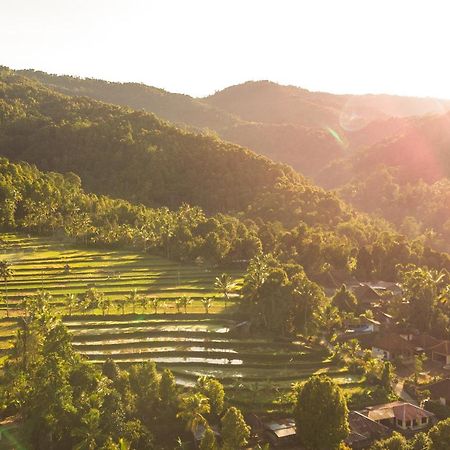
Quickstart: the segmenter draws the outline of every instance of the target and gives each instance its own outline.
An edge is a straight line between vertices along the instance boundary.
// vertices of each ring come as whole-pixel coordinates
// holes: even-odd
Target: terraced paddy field
[[[185,296],[191,297],[193,301],[188,307],[188,312],[200,312],[204,310],[200,300],[203,296],[214,298],[210,312],[214,313],[222,311],[224,304],[222,297],[214,288],[214,280],[222,271],[209,267],[177,263],[160,257],[129,252],[110,250],[83,249],[61,241],[11,234],[0,234],[0,259],[6,260],[11,264],[14,274],[7,286],[9,300],[14,314],[23,298],[41,290],[51,293],[55,304],[64,312],[63,301],[65,294],[81,294],[91,287],[95,287],[112,300],[123,298],[136,289],[139,294],[159,298],[166,301],[165,313],[176,312],[175,299]],[[237,281],[237,288],[242,281],[242,272],[234,270],[226,270]],[[133,307],[130,303],[125,309],[125,313],[132,312]],[[0,313],[5,311],[5,305],[1,304]]]
[[[95,363],[100,364],[110,357],[122,366],[151,359],[161,368],[170,368],[181,385],[192,385],[200,375],[212,375],[224,383],[231,398],[245,408],[246,401],[254,408],[266,409],[281,395],[289,390],[292,384],[316,373],[326,373],[347,389],[354,390],[364,385],[364,379],[332,363],[326,350],[300,338],[293,342],[283,342],[261,337],[251,337],[235,329],[236,322],[231,319],[232,304],[225,310],[223,300],[214,289],[214,281],[220,270],[201,266],[178,264],[162,258],[121,251],[82,249],[58,241],[4,233],[1,237],[1,258],[10,261],[15,276],[8,282],[8,297],[12,306],[11,317],[7,320],[4,305],[0,312],[0,358],[5,355],[12,342],[21,312],[20,305],[22,298],[43,290],[52,293],[55,308],[60,314],[72,335],[75,349]],[[167,306],[156,314],[151,314],[137,306],[134,314],[132,304],[127,305],[123,315],[116,310],[104,316],[100,311],[89,311],[89,316],[76,312],[70,316],[64,302],[64,295],[70,293],[79,294],[94,286],[113,300],[129,295],[134,287],[141,294],[164,299]],[[187,314],[179,313],[175,307],[175,299],[184,295],[194,298],[192,304],[188,306]],[[210,314],[205,314],[200,299],[205,296],[213,298]],[[228,271],[238,283],[242,283],[242,272]]]

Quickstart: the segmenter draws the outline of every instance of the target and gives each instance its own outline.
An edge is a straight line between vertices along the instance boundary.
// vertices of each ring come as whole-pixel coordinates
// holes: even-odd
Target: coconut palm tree
[[[207,397],[200,393],[195,393],[195,394],[184,397],[181,400],[180,411],[177,415],[177,417],[182,419],[186,423],[186,427],[189,431],[193,432],[196,430],[197,426],[201,424],[206,426],[207,423],[204,415],[210,413],[210,406],[209,401]]]
[[[149,301],[149,299],[147,296],[141,295],[138,302],[141,308],[141,312],[144,313],[147,309]]]
[[[101,437],[100,418],[100,411],[97,409],[91,409],[81,420],[82,423],[80,427],[74,428],[71,435],[75,438],[79,438],[80,442],[74,447],[78,450],[94,450],[98,448],[97,440]]]
[[[99,305],[102,311],[103,316],[105,316],[106,313],[109,313],[109,310],[111,306],[111,302],[109,298],[105,297],[102,297],[99,301]]]
[[[151,299],[151,303],[154,310],[154,314],[157,314],[158,312],[158,308],[160,301],[160,299],[156,297],[154,297]]]
[[[201,300],[201,302],[205,310],[205,313],[208,314],[209,314],[209,310],[212,305],[212,298],[210,297],[203,297]]]
[[[115,301],[115,306],[118,311],[122,311],[121,312],[123,316],[125,313],[125,308],[127,301],[127,299],[125,298],[120,298]]]
[[[184,296],[180,299],[181,301],[181,305],[184,309],[184,313],[187,314],[187,306],[191,304],[192,303],[192,299],[189,297]]]
[[[69,310],[69,316],[71,316],[73,311],[78,305],[78,299],[76,295],[74,294],[66,294],[64,297],[65,302]]]
[[[136,305],[139,301],[140,296],[138,293],[137,289],[136,288],[131,291],[130,295],[127,296],[127,300],[132,304],[132,309],[134,315],[136,310]]]
[[[236,283],[232,280],[231,276],[225,273],[223,273],[218,277],[216,277],[215,282],[215,287],[219,292],[223,294],[225,301],[225,309],[227,306],[227,302],[229,299],[229,294],[235,289],[236,285]]]
[[[5,260],[1,260],[0,263],[0,278],[2,278],[4,282],[4,300],[6,308],[6,314],[8,318],[9,316],[9,306],[7,289],[9,278],[10,280],[13,276],[13,272],[14,273],[9,262]]]

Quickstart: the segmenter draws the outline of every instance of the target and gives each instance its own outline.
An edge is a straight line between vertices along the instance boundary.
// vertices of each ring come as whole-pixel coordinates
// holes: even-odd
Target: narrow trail
[[[416,401],[404,390],[404,379],[399,379],[399,381],[395,384],[393,384],[393,388],[396,395],[400,397],[403,401],[410,403],[417,406],[418,405]]]

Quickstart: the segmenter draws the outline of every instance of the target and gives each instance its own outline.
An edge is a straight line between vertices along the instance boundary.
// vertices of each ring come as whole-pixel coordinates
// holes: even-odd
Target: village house
[[[395,332],[385,333],[381,332],[374,336],[371,342],[372,352],[373,356],[384,360],[391,361],[398,359],[409,360],[414,356],[415,348],[413,344]]]
[[[420,334],[407,334],[403,337],[409,341],[414,347],[416,353],[424,352],[430,360],[440,364],[442,366],[450,369],[450,341],[438,339],[426,333]]]
[[[450,341],[446,340],[440,342],[440,343],[428,350],[431,354],[431,360],[437,362],[441,364],[446,368],[450,369]]]
[[[417,431],[430,427],[435,421],[435,414],[410,403],[400,401],[368,407],[359,412],[374,421],[385,426],[402,431]]]
[[[292,418],[287,418],[283,419],[274,420],[269,422],[264,422],[265,435],[270,444],[276,447],[286,446],[291,445],[296,442],[296,429],[295,420]]]
[[[450,378],[447,378],[436,382],[420,388],[421,391],[429,391],[431,400],[437,401],[441,404],[445,406],[450,406]]]
[[[352,292],[356,296],[359,305],[367,307],[375,303],[379,302],[382,297],[378,292],[366,283],[360,283],[360,284],[351,288]]]
[[[374,441],[386,438],[392,433],[391,429],[373,420],[357,411],[351,411],[348,416],[350,431],[349,436],[345,439],[345,443],[353,449],[357,450],[366,448],[371,445]]]

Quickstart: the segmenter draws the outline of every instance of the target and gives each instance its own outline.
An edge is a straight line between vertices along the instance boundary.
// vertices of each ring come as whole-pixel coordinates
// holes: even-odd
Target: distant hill
[[[84,97],[68,97],[7,69],[2,69],[0,75],[0,153],[14,161],[23,160],[37,165],[42,169],[77,173],[87,190],[153,206],[179,207],[183,202],[200,206],[210,212],[230,212],[245,211],[264,194],[286,191],[298,191],[297,198],[304,205],[297,211],[305,217],[308,212],[310,221],[334,221],[333,215],[347,214],[339,201],[330,194],[308,182],[288,166],[273,162],[240,146],[222,141],[215,137],[182,130],[150,114],[100,102]],[[327,201],[330,211],[323,210],[317,205]],[[293,212],[286,208],[286,214],[293,217]]]
[[[267,123],[289,123],[322,128],[331,127],[340,127],[345,132],[351,132],[362,127],[375,120],[391,117],[404,117],[431,114],[442,114],[450,109],[450,100],[443,101],[430,98],[421,98],[386,95],[339,95],[321,92],[313,92],[298,87],[281,85],[267,81],[253,81],[229,87],[203,99],[209,104],[236,115],[245,120]]]
[[[249,148],[276,161],[286,162],[324,187],[338,190],[340,196],[363,211],[374,212],[401,227],[408,236],[417,236],[429,230],[438,234],[429,234],[432,245],[450,250],[450,228],[446,210],[442,211],[438,198],[446,195],[447,189],[446,180],[449,175],[448,115],[438,114],[449,109],[450,102],[431,99],[381,95],[337,95],[311,91],[291,86],[284,86],[266,81],[250,82],[230,87],[201,100],[136,83],[116,83],[65,76],[57,76],[30,70],[17,72],[40,81],[52,89],[70,95],[80,95],[151,112],[190,130],[204,130],[208,133]],[[120,183],[130,184],[131,200],[141,201],[146,189],[138,193],[134,188],[137,181],[128,180]],[[189,199],[211,210],[215,207],[210,204],[211,196],[203,204],[202,193],[198,191],[195,196]],[[227,200],[222,207],[241,209],[250,197],[247,192],[242,203]],[[123,189],[118,189],[117,184],[106,188],[113,180],[107,179],[101,187],[121,197]],[[173,198],[169,203],[175,205],[183,197],[171,187],[168,191]],[[155,189],[152,198],[159,204],[167,199]],[[387,202],[381,191],[387,188],[394,191]],[[98,179],[91,180],[86,174],[88,187],[98,184]],[[222,201],[219,196],[212,202],[217,204]],[[216,182],[212,192],[220,190]]]
[[[123,199],[133,203],[134,207],[117,204],[110,219],[104,215],[108,208],[103,199],[86,198],[82,207],[94,212],[92,222],[105,232],[102,240],[118,245],[122,242],[134,242],[133,234],[143,247],[159,233],[164,239],[176,242],[172,249],[190,257],[203,256],[216,261],[236,258],[244,259],[260,249],[275,254],[284,261],[301,264],[312,279],[327,283],[333,280],[347,280],[353,275],[363,279],[374,278],[391,280],[396,277],[396,264],[421,261],[435,268],[450,265],[448,255],[439,254],[421,243],[412,243],[398,233],[385,221],[356,212],[333,193],[316,186],[286,165],[272,161],[238,145],[223,141],[216,137],[179,128],[149,113],[98,101],[88,97],[69,96],[3,67],[0,71],[0,154],[15,162],[22,160],[37,165],[39,169],[79,175],[86,192]],[[14,182],[9,175],[0,184],[0,191],[9,215],[30,216],[26,213],[31,208],[31,222],[57,227],[52,217],[57,209],[65,216],[71,192],[63,199],[52,185],[36,186],[40,178],[30,180],[32,188],[21,193],[14,189]],[[162,209],[152,214],[152,225],[143,223],[139,204]],[[187,212],[187,216],[177,212],[172,215],[177,227],[166,220],[165,207]],[[18,202],[25,211],[9,211]],[[33,192],[36,187],[45,201],[35,198]],[[168,242],[157,245],[161,250],[168,246]],[[286,139],[286,133],[280,133],[280,139]],[[200,225],[192,228],[193,220]]]
[[[413,182],[420,180],[431,183],[450,176],[450,113],[443,115],[428,116],[405,119],[392,119],[380,122],[374,122],[361,130],[360,139],[373,144],[361,146],[360,150],[348,154],[345,158],[336,161],[324,168],[318,176],[320,183],[329,187],[336,187],[350,181],[353,177],[370,174],[378,166],[385,166],[395,169],[397,179],[400,183]],[[375,134],[380,134],[382,129],[386,129],[387,138],[380,140],[372,138],[371,134],[375,129]]]
[[[28,77],[33,78],[67,95],[85,96],[111,103],[152,112],[160,117],[191,129],[208,129],[224,139],[249,147],[259,153],[288,164],[307,176],[313,177],[332,161],[361,146],[373,144],[398,132],[403,117],[443,112],[450,109],[450,101],[383,95],[373,95],[355,96],[313,92],[293,86],[285,86],[266,81],[249,82],[227,88],[208,97],[199,99],[185,95],[172,93],[139,83],[117,83],[91,79],[54,75],[32,70],[17,71]],[[374,121],[380,126],[373,126]]]

